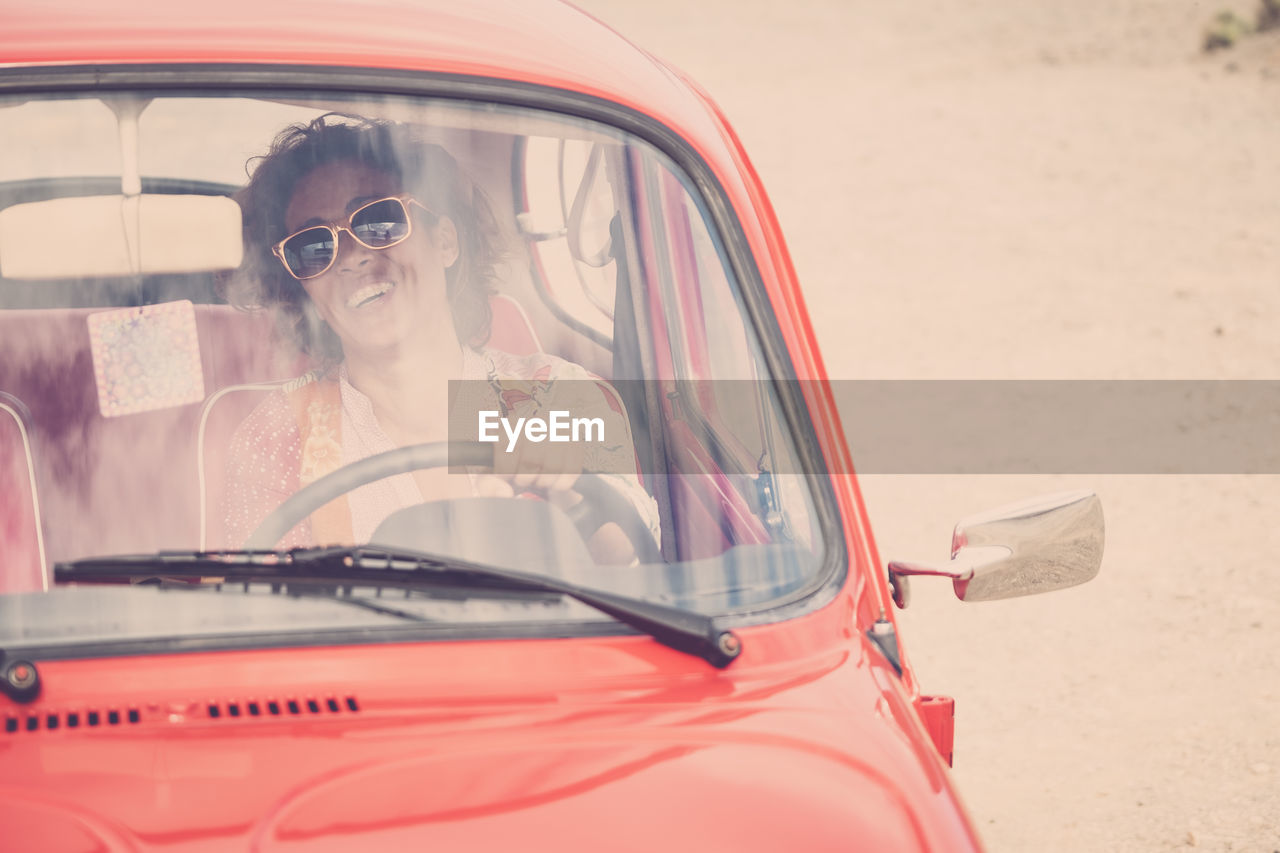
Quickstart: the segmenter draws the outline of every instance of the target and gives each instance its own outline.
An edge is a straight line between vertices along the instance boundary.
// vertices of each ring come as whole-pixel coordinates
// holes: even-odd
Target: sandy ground
[[[1222,7],[1252,13],[1253,0],[1037,0],[707,2],[584,0],[580,5],[705,84],[738,129],[777,207],[833,378],[1280,378],[1280,37],[1257,36],[1231,52],[1203,56],[1201,30]],[[918,583],[902,622],[908,651],[926,690],[957,697],[956,781],[990,850],[1280,850],[1280,535],[1275,524],[1280,476],[1027,476],[875,476],[862,481],[883,557],[946,558],[952,524],[965,515],[1033,494],[1083,486],[1096,488],[1106,508],[1109,540],[1101,576],[1091,584],[1039,598],[968,605],[954,601],[948,585]]]

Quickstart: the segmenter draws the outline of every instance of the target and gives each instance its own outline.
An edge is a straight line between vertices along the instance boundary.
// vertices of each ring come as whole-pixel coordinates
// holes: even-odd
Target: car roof
[[[415,70],[494,77],[551,86],[607,98],[679,125],[705,118],[705,109],[670,69],[585,12],[558,0],[397,0],[219,0],[215,3],[186,4],[163,0],[52,0],[35,4],[26,0],[0,0],[0,66],[165,63],[228,63],[312,65]]]

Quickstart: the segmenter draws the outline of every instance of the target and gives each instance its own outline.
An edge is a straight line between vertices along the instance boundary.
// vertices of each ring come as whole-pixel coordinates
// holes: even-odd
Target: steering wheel
[[[493,446],[479,443],[430,442],[402,447],[357,460],[309,484],[292,495],[263,520],[245,542],[246,550],[271,550],[286,533],[313,512],[338,497],[368,483],[396,475],[422,469],[450,466],[464,466],[492,469]],[[583,499],[566,511],[584,542],[609,521],[617,524],[629,541],[641,563],[661,563],[663,558],[650,533],[648,524],[636,507],[611,478],[583,472],[572,487]]]

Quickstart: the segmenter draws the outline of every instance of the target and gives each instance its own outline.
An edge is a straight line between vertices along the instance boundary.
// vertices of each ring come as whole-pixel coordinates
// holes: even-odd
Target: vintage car
[[[551,2],[172,3],[2,0],[0,51],[0,846],[7,850],[847,849],[960,851],[981,846],[950,779],[954,704],[917,684],[894,622],[912,573],[951,577],[960,599],[981,600],[1056,589],[1089,579],[1101,563],[1102,514],[1092,493],[1063,494],[973,518],[956,527],[950,564],[881,563],[795,274],[767,198],[730,126],[698,86],[574,7]],[[500,407],[466,409],[468,388]]]

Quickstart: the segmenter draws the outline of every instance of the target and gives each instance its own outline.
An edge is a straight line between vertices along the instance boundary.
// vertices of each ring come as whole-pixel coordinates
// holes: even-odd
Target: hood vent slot
[[[3,717],[3,731],[8,734],[31,732],[121,727],[142,723],[177,724],[205,719],[230,721],[255,719],[324,716],[355,713],[362,709],[354,696],[297,698],[191,703],[178,710],[173,704],[163,705],[159,703],[135,707],[63,711],[32,709],[20,714],[7,713]]]
[[[304,699],[292,698],[281,700],[270,699],[265,701],[253,700],[242,702],[209,703],[206,708],[209,719],[221,719],[304,716],[357,712],[361,709],[354,695],[340,698],[330,696],[322,698],[308,698]]]

